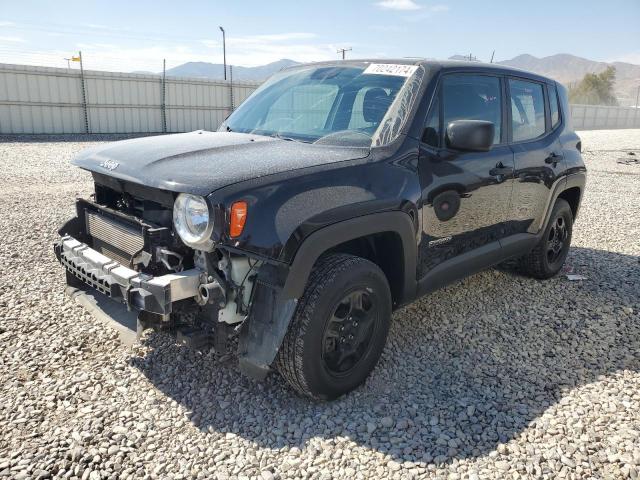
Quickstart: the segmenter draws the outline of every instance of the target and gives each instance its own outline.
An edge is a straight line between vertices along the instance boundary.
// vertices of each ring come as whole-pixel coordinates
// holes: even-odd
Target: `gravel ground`
[[[364,386],[337,402],[320,404],[297,398],[276,374],[259,384],[241,376],[232,362],[178,347],[162,334],[152,334],[132,349],[121,344],[115,331],[96,320],[63,295],[63,275],[50,248],[59,225],[73,214],[73,196],[90,191],[89,175],[69,166],[69,157],[90,143],[81,138],[0,139],[0,228],[3,233],[0,256],[0,478],[265,478],[626,478],[640,477],[640,167],[615,163],[631,149],[640,154],[640,130],[581,132],[590,176],[566,269],[587,276],[584,282],[570,282],[563,276],[541,283],[501,269],[484,272],[431,295],[396,313],[387,346],[379,365]]]

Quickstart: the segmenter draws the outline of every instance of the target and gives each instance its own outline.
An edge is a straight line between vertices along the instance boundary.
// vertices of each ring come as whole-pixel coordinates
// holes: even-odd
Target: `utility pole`
[[[495,50],[493,50],[491,57],[490,63],[493,63],[495,52]]]
[[[220,31],[222,32],[223,42],[223,57],[224,75],[224,79],[226,82],[227,77],[226,56],[226,40],[225,31],[223,27],[219,26]]]
[[[345,60],[345,53],[348,51],[352,51],[352,48],[350,47],[348,48],[342,48],[337,50],[337,53],[341,53],[342,59],[343,60]]]
[[[639,85],[637,90],[636,101],[636,109],[637,109],[639,105],[640,93],[640,85]]]

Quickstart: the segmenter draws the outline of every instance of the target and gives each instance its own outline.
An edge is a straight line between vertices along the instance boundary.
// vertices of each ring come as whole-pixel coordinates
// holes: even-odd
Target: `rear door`
[[[505,94],[502,76],[478,73],[450,73],[442,76],[426,120],[420,150],[419,170],[423,197],[419,272],[421,293],[495,263],[500,255],[499,239],[505,234],[505,224],[509,216],[509,204],[512,191],[513,153],[507,142],[505,127]],[[462,119],[492,121],[495,126],[494,144],[489,152],[467,152],[450,149],[446,144],[445,129],[450,122]]]
[[[510,215],[512,219],[512,233],[537,233],[541,228],[550,201],[551,191],[563,168],[562,148],[559,139],[559,114],[557,106],[557,96],[554,88],[547,90],[547,84],[529,79],[510,77],[507,82],[509,105],[510,127],[509,131],[511,147],[514,153],[515,170],[514,175],[515,180]]]

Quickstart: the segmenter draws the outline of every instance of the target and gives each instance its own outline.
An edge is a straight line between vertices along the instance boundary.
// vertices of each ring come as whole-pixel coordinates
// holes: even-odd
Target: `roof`
[[[499,64],[468,61],[452,60],[441,60],[409,57],[404,58],[372,58],[341,60],[336,60],[317,62],[312,63],[312,65],[351,65],[358,66],[368,63],[398,64],[421,65],[426,68],[448,70],[468,69],[507,75],[526,77],[540,81],[547,82],[554,82],[553,79],[528,71],[517,68]],[[297,65],[289,68],[295,68],[301,65]]]

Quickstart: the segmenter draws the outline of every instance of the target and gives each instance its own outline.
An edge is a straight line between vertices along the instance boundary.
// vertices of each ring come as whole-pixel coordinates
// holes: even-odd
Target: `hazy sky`
[[[337,58],[336,48],[351,47],[350,58],[405,56],[445,58],[455,54],[472,54],[487,62],[495,48],[495,60],[508,59],[522,53],[544,56],[560,53],[569,53],[600,61],[620,60],[640,64],[640,0],[577,1],[573,0],[503,1],[439,0],[275,1],[138,1],[134,0],[86,1],[28,1],[0,0],[0,63],[24,63],[66,67],[65,58],[82,49],[86,67],[125,71],[138,70],[160,71],[164,57],[169,67],[189,61],[222,62],[221,34],[217,25],[223,25],[227,32],[227,61],[239,65],[254,66],[285,58],[301,61],[311,61]]]

